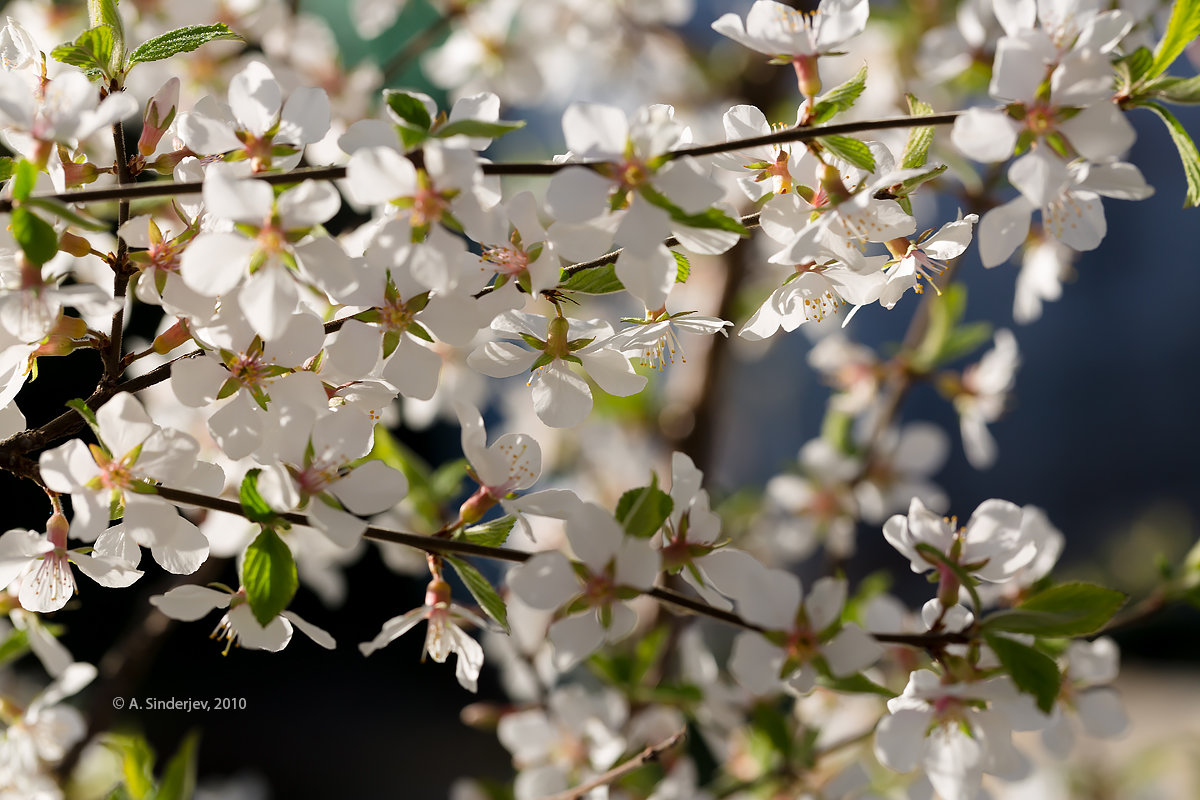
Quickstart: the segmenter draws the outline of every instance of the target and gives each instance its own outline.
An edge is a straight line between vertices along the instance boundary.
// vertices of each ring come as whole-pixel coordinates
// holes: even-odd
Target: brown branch
[[[129,246],[119,230],[128,220],[130,215],[130,202],[123,198],[118,204],[117,235],[117,249],[111,266],[114,272],[114,298],[119,305],[113,316],[109,340],[101,353],[104,366],[104,372],[98,390],[104,390],[114,385],[120,376],[123,369],[122,355],[125,302],[129,281],[134,271],[129,261]],[[123,124],[119,120],[112,125],[112,133],[115,151],[115,168],[119,189],[124,185],[133,183],[125,142]]]
[[[649,746],[626,761],[586,782],[564,792],[549,796],[543,800],[580,800],[592,790],[612,783],[646,764],[656,760],[683,740],[686,735],[686,728],[680,730],[660,743]]]
[[[885,129],[950,124],[957,118],[959,111],[921,117],[912,116],[814,127],[793,127],[765,135],[679,149],[663,154],[672,159],[684,156],[698,156],[735,151],[757,146],[809,140],[832,135],[839,135]],[[109,188],[40,195],[36,198],[71,203],[82,203],[106,200],[132,200],[202,193],[203,181],[185,182],[162,181]],[[569,162],[538,162],[484,163],[479,165],[483,174],[490,176],[528,176],[551,175],[569,167],[598,167],[611,162],[593,159]],[[310,180],[339,180],[346,177],[346,167],[331,167],[295,170],[287,173],[248,176],[248,179],[261,180],[273,184],[287,184]],[[0,213],[11,212],[13,205],[12,199],[1,199]],[[419,162],[420,150],[408,154]]]
[[[437,538],[372,526],[368,526],[363,536],[367,539],[404,545],[436,555],[454,554],[481,557],[523,564],[536,554],[504,547],[482,545],[466,541]],[[663,587],[654,587],[644,593],[663,603],[744,629],[762,633],[766,629],[733,613],[713,607],[704,602]],[[247,518],[239,502],[182,490],[159,486],[156,490],[161,497],[171,502],[216,510]],[[882,643],[902,644],[927,649],[968,642],[970,638],[962,633],[929,633],[925,634],[870,634]],[[276,517],[293,524],[316,527],[307,516],[294,512],[277,512]]]

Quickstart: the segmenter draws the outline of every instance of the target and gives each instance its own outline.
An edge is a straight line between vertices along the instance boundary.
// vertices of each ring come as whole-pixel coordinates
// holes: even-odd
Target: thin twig
[[[671,159],[686,156],[699,156],[745,149],[757,146],[815,139],[824,136],[839,135],[885,129],[949,124],[957,118],[959,111],[921,117],[913,116],[813,127],[793,127],[765,135],[680,149],[664,154]],[[185,182],[164,181],[98,189],[41,195],[36,198],[71,203],[82,203],[106,200],[132,200],[202,193],[203,181]],[[551,175],[569,167],[598,167],[611,163],[603,159],[567,162],[535,162],[483,163],[479,165],[483,174],[490,176],[528,176]],[[310,180],[339,180],[346,177],[346,167],[319,167],[274,174],[250,176],[246,179],[262,180],[272,184],[287,184]],[[10,212],[13,207],[12,199],[1,199],[0,213]],[[419,160],[420,150],[408,155]]]
[[[536,554],[504,547],[483,545],[467,541],[437,538],[372,526],[368,526],[362,536],[371,540],[396,543],[438,555],[452,554],[474,556],[523,564]],[[744,629],[763,633],[766,629],[731,612],[722,610],[667,588],[655,587],[644,593],[660,602]],[[160,486],[155,489],[161,497],[171,502],[216,510],[239,516],[247,517],[239,502],[182,490]],[[928,633],[924,634],[870,634],[882,643],[901,644],[928,649],[969,642],[971,637],[960,633]],[[292,524],[315,527],[314,523],[305,515],[294,512],[278,512],[277,517]]]
[[[548,797],[543,800],[579,800],[592,790],[610,784],[646,764],[656,760],[683,740],[686,734],[686,728],[680,730],[660,743],[650,746],[626,761],[586,782],[566,791]]]

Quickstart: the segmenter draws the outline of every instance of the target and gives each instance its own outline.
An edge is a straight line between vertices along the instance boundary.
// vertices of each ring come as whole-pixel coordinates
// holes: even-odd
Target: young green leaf
[[[193,729],[184,739],[179,748],[169,761],[164,771],[162,779],[154,796],[154,800],[191,800],[196,790],[197,755],[200,733]]]
[[[903,153],[901,167],[905,169],[922,167],[926,163],[929,149],[934,139],[934,129],[928,126],[910,128]],[[915,95],[907,94],[907,100],[910,116],[927,116],[933,113],[932,106],[920,100]]]
[[[501,546],[506,541],[516,521],[514,516],[505,516],[500,518],[466,528],[463,532],[463,538],[473,543],[488,546]]]
[[[474,567],[461,559],[445,556],[445,561],[453,568],[482,609],[507,632],[509,631],[506,606],[499,594],[489,581]]]
[[[1178,151],[1183,167],[1188,187],[1184,205],[1185,208],[1200,205],[1200,154],[1185,128],[1173,114],[1160,104],[1146,101],[1142,106],[1151,110],[1163,121]]]
[[[625,287],[616,276],[614,264],[610,263],[598,267],[582,270],[573,274],[558,287],[560,290],[578,292],[586,294],[605,294],[623,291]]]
[[[35,187],[38,175],[38,168],[31,162],[22,158],[16,165],[11,191],[13,200],[18,201],[25,200],[31,193]]]
[[[661,528],[673,510],[673,501],[669,495],[658,488],[657,475],[652,473],[651,485],[627,491],[621,497],[617,505],[615,516],[629,535],[639,538],[650,538]]]
[[[1029,646],[1003,636],[986,635],[985,640],[1003,666],[1010,675],[1017,688],[1023,692],[1034,696],[1039,709],[1048,714],[1052,711],[1059,692],[1061,677],[1057,664],[1051,657]]]
[[[749,230],[739,221],[717,208],[709,208],[694,214],[689,214],[673,203],[663,194],[644,185],[639,191],[641,195],[652,204],[668,211],[672,220],[687,226],[696,228],[724,230],[743,236],[749,236]]]
[[[835,135],[822,137],[819,140],[831,154],[854,166],[869,172],[874,172],[876,167],[874,157],[865,143],[852,137]]]
[[[683,254],[676,251],[671,251],[677,266],[676,283],[685,283],[690,275],[690,263],[687,257]]]
[[[58,237],[52,226],[26,208],[19,206],[11,211],[11,228],[14,238],[31,262],[41,265],[52,259],[58,251]]]
[[[23,205],[44,210],[60,218],[77,227],[92,231],[105,232],[110,231],[111,225],[74,209],[62,202],[42,197],[33,197],[27,199]]]
[[[850,79],[817,98],[813,110],[812,124],[818,124],[826,122],[838,113],[848,110],[853,106],[864,89],[867,75],[867,69],[866,64]]]
[[[89,29],[80,34],[74,42],[60,44],[52,50],[51,56],[58,61],[81,68],[92,77],[100,74],[111,80],[110,70],[115,38],[113,29],[110,25],[104,24]]]
[[[445,138],[457,135],[494,139],[525,126],[525,121],[506,121],[488,122],[480,120],[458,120],[437,128],[433,135],[437,138]]]
[[[67,406],[77,411],[94,434],[99,438],[100,432],[98,421],[94,412],[82,399],[74,398],[66,402]]]
[[[264,626],[286,609],[297,591],[298,585],[297,569],[291,550],[273,529],[264,527],[262,531],[248,547],[243,561],[242,582],[248,602],[257,621]]]
[[[183,52],[190,52],[211,41],[224,40],[242,40],[241,36],[234,32],[223,23],[186,26],[168,32],[142,43],[129,54],[126,65],[126,70],[135,64],[163,60]]]
[[[1162,77],[1145,87],[1146,93],[1174,104],[1189,105],[1200,104],[1200,75],[1188,78]]]
[[[1054,586],[1036,594],[1012,609],[999,611],[983,619],[980,627],[987,631],[1002,631],[1052,637],[1085,636],[1099,631],[1125,603],[1127,596],[1116,590],[1085,582],[1073,582]]]
[[[257,479],[262,470],[257,468],[247,471],[240,486],[239,499],[243,513],[249,520],[263,524],[270,524],[276,519],[277,514],[260,495],[257,489]]]
[[[1155,49],[1153,64],[1146,73],[1146,77],[1156,77],[1164,72],[1183,51],[1185,47],[1200,35],[1200,0],[1176,0],[1163,38]]]

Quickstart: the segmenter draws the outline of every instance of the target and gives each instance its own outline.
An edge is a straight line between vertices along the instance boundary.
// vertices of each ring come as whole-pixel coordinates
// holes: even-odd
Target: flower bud
[[[435,607],[439,605],[448,605],[451,601],[451,589],[449,585],[445,580],[436,577],[427,584],[425,600],[425,605],[431,607]]]
[[[160,140],[174,120],[178,103],[180,82],[178,78],[172,77],[159,90],[147,105],[144,116],[142,133],[138,145],[138,151],[143,156],[148,157],[154,153]]]
[[[59,250],[66,252],[73,256],[80,258],[90,255],[92,251],[91,243],[85,238],[69,232],[65,232],[60,236],[59,243]]]
[[[160,354],[165,354],[190,340],[190,334],[185,320],[180,318],[166,330],[155,338],[152,345],[154,352]]]
[[[477,522],[495,505],[497,501],[486,488],[481,486],[474,494],[459,507],[459,518],[463,523],[469,525]]]

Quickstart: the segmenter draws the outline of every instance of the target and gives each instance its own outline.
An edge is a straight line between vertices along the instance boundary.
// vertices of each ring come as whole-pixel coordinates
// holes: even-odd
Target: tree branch
[[[740,150],[758,146],[810,140],[826,136],[865,132],[876,130],[950,124],[961,112],[949,112],[939,115],[902,117],[813,127],[793,127],[765,135],[679,149],[663,154],[672,159],[685,156],[693,157]],[[41,195],[36,198],[71,203],[82,203],[109,200],[132,200],[202,193],[203,181],[185,182],[162,181],[125,186]],[[569,167],[598,167],[611,162],[595,159],[569,162],[536,162],[483,163],[479,166],[485,176],[528,176],[551,175]],[[271,184],[287,184],[310,180],[339,180],[346,177],[346,167],[332,167],[298,169],[291,172],[252,176],[246,179],[261,180]],[[12,199],[1,199],[0,213],[11,212],[13,205]],[[408,155],[419,160],[420,150]]]
[[[586,782],[564,792],[549,796],[544,800],[579,800],[594,789],[610,784],[646,764],[656,760],[664,753],[674,747],[686,737],[686,727],[661,742],[650,746],[626,761]]]

